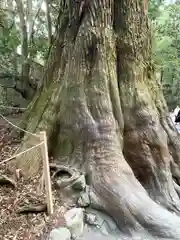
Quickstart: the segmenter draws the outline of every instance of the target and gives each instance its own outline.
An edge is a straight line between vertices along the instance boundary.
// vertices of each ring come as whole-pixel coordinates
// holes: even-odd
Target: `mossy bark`
[[[133,239],[138,236],[144,239],[180,239],[179,197],[177,193],[178,187],[173,181],[170,165],[174,166],[178,180],[179,155],[177,151],[180,147],[175,129],[170,128],[167,109],[162,93],[156,85],[153,75],[153,70],[151,62],[151,45],[147,17],[143,1],[133,0],[92,0],[76,2],[69,13],[70,19],[64,35],[64,47],[60,55],[59,72],[57,79],[53,79],[37,98],[30,112],[27,130],[32,131],[46,130],[48,137],[49,153],[61,163],[78,169],[88,176],[92,200],[92,204],[96,202],[95,206],[104,210],[114,218],[123,234],[129,235]],[[171,146],[172,155],[168,147]]]

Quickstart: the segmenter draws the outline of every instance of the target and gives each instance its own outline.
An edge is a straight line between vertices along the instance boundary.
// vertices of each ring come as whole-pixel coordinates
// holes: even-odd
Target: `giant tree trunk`
[[[142,236],[142,239],[180,239],[180,220],[179,216],[180,206],[178,193],[180,154],[180,146],[178,136],[167,115],[168,111],[163,96],[154,79],[151,61],[151,44],[146,12],[146,2],[135,0],[92,0],[90,1],[70,1],[69,11],[70,19],[68,25],[64,26],[66,30],[64,37],[64,46],[60,54],[59,73],[58,77],[45,87],[32,106],[27,129],[31,131],[38,131],[42,129],[47,131],[49,143],[49,153],[63,163],[85,172],[89,179],[91,202],[93,206],[104,210],[114,218],[123,234],[129,235],[132,240],[136,236]],[[24,170],[28,171],[27,167],[23,166]],[[173,180],[173,175],[176,179],[176,184]]]

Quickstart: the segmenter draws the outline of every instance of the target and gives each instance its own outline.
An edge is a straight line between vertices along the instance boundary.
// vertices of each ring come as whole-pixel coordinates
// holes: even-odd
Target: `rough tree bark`
[[[129,236],[131,240],[138,236],[144,239],[180,239],[179,196],[179,183],[180,145],[178,136],[168,117],[168,110],[161,91],[158,87],[155,80],[151,60],[151,40],[147,17],[147,1],[131,0],[97,0],[85,1],[70,1],[69,10],[69,22],[64,24],[63,47],[60,52],[59,72],[56,80],[52,75],[52,81],[44,86],[40,95],[36,98],[31,107],[27,129],[31,131],[38,131],[42,129],[47,131],[49,142],[49,153],[64,164],[75,167],[86,174],[90,188],[90,193],[92,206],[102,209],[115,219],[123,235]],[[27,168],[23,166],[27,172]]]

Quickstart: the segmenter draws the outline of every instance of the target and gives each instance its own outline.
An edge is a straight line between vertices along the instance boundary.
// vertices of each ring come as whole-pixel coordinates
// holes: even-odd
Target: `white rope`
[[[0,116],[8,123],[14,127],[26,133],[36,137],[40,137],[38,136],[40,135],[32,133],[21,128],[15,125],[0,113]]]
[[[4,160],[5,161],[0,162],[0,166],[1,165],[15,158],[16,157],[20,156],[25,153],[35,148],[40,146],[40,145],[44,144],[44,141],[40,143],[24,151],[14,155],[9,158]]]
[[[26,110],[26,108],[14,107],[2,105],[0,105],[1,108],[10,109],[24,110]]]

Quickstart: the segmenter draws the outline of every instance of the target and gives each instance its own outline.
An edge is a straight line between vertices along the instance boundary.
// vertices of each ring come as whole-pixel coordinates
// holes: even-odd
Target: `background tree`
[[[153,20],[153,25],[155,30],[154,39],[154,49],[153,53],[156,66],[157,76],[163,87],[163,91],[165,95],[166,100],[170,109],[175,108],[176,105],[180,103],[180,63],[179,59],[180,45],[179,31],[180,27],[180,18],[179,14],[180,10],[180,6],[177,2],[172,4],[161,4],[158,9],[157,7],[155,12],[152,11],[150,16]],[[152,3],[155,7],[157,4]]]
[[[47,69],[41,89],[37,94],[25,115],[24,127],[33,132],[43,130],[47,131],[48,138],[49,152],[58,162],[85,174],[89,188],[89,194],[92,206],[105,211],[115,219],[123,235],[127,235],[132,239],[140,235],[143,239],[180,239],[179,216],[180,205],[179,200],[179,181],[180,145],[179,138],[168,116],[168,110],[162,92],[157,83],[151,53],[151,32],[148,24],[147,11],[147,1],[129,0],[97,0],[85,1],[69,1],[69,4],[63,4],[62,15],[59,14],[56,40],[53,45],[49,60],[56,60],[54,66]],[[28,174],[33,174],[24,161],[17,161],[17,166]],[[30,160],[37,172],[40,161],[37,156]],[[23,147],[27,144],[28,136],[24,137]]]
[[[26,1],[16,0],[18,1],[11,0],[3,3],[3,8],[4,19],[6,22],[6,27],[2,28],[0,40],[0,56],[1,60],[0,83],[2,92],[8,92],[12,93],[7,95],[10,100],[12,96],[16,96],[13,89],[21,94],[21,97],[26,99],[28,103],[34,94],[41,79],[43,66],[47,58],[49,45],[48,40],[48,32],[54,31],[55,22],[57,17],[55,11],[53,11],[54,17],[50,16],[51,6],[49,6],[48,14],[46,14],[46,9],[45,2],[41,1]],[[52,3],[54,7],[58,8],[58,4]],[[47,24],[47,21],[51,21],[52,22]],[[51,31],[47,29],[51,27]],[[9,101],[13,104],[13,101]]]

